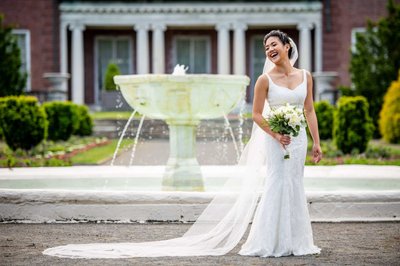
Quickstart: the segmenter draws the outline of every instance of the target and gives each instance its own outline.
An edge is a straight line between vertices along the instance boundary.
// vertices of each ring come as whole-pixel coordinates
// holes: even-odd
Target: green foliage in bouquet
[[[383,106],[380,115],[379,126],[381,134],[385,140],[390,143],[400,143],[400,70],[399,72],[399,76],[397,81],[393,81],[386,94],[385,94]]]
[[[365,97],[361,96],[351,97],[345,96],[340,98],[337,104],[337,109],[334,115],[333,137],[337,148],[346,154],[355,153],[361,153],[366,150],[369,140],[371,139],[374,128],[373,124],[368,112],[368,103]]]
[[[332,137],[333,125],[333,121],[334,107],[327,101],[322,101],[318,102],[315,102],[314,105],[318,121],[320,139],[324,140],[331,139]]]
[[[116,85],[113,80],[114,76],[119,75],[120,75],[120,70],[117,64],[111,63],[109,64],[108,64],[105,75],[104,86],[106,90],[107,91],[111,91],[116,90]]]
[[[62,140],[68,140],[71,136],[79,127],[79,122],[77,109],[73,103],[69,102],[53,101],[55,102],[48,102],[43,105],[49,122],[48,139],[53,141]]]
[[[304,115],[302,110],[288,104],[275,109],[272,109],[270,113],[267,118],[267,122],[271,130],[278,133],[285,135],[290,135],[294,137],[298,136],[300,129],[306,125]]]
[[[29,150],[38,145],[46,136],[48,123],[46,119],[46,115],[42,107],[40,107],[36,98],[31,96],[10,96],[8,97],[0,98],[0,126],[6,142],[10,149],[14,150],[14,151],[18,149]]]

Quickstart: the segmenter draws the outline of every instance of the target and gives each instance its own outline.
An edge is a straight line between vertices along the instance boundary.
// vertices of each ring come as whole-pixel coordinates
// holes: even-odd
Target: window
[[[132,61],[132,41],[130,37],[124,36],[120,36],[116,37],[112,36],[100,36],[96,38],[95,46],[95,80],[96,78],[95,85],[96,88],[95,93],[95,98],[97,103],[99,100],[99,92],[104,89],[104,80],[107,67],[109,63],[113,63],[117,64],[120,70],[121,74],[129,74],[133,72]]]
[[[255,35],[251,40],[250,54],[251,52],[250,59],[250,72],[251,78],[250,91],[250,95],[248,95],[248,98],[250,102],[252,102],[254,97],[254,86],[258,76],[262,74],[263,69],[265,61],[265,54],[264,50],[263,41],[264,36],[260,35]]]
[[[27,79],[25,89],[25,91],[30,91],[31,89],[30,67],[30,34],[29,30],[16,29],[11,32],[17,37],[17,44],[20,49],[21,63],[20,71],[23,73],[27,73]]]
[[[352,52],[355,52],[357,39],[356,38],[357,34],[361,34],[365,32],[366,32],[366,28],[358,27],[360,28],[353,28],[351,32],[351,48]]]
[[[188,66],[188,73],[211,73],[210,58],[211,53],[210,50],[210,38],[206,36],[176,36],[174,44],[174,66],[177,64]]]

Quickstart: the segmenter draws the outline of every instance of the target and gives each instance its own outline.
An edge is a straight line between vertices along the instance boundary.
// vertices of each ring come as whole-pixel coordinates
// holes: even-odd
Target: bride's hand
[[[291,140],[290,136],[286,135],[278,134],[280,133],[276,133],[275,132],[274,137],[281,145],[285,146],[290,144]]]
[[[319,144],[314,144],[312,149],[313,159],[314,163],[318,163],[322,158],[322,153],[321,148]]]

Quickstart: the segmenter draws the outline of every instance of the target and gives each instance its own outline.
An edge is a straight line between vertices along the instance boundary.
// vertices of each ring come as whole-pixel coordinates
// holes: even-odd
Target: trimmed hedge
[[[55,101],[43,104],[49,123],[48,134],[48,139],[53,141],[62,140],[68,140],[71,136],[79,127],[78,112],[75,104],[68,102]]]
[[[391,85],[385,95],[383,104],[382,108],[380,112],[379,126],[380,132],[383,137],[387,142],[392,143],[400,143],[400,71],[399,76],[397,81],[392,82]]]
[[[92,133],[94,122],[93,123],[93,118],[90,116],[88,107],[84,105],[75,105],[76,111],[78,115],[78,127],[74,130],[73,135],[84,136],[90,136]]]
[[[374,126],[368,112],[368,103],[365,97],[361,96],[351,97],[345,96],[340,98],[337,104],[337,109],[334,115],[334,120],[333,137],[336,145],[344,154],[355,153],[361,153],[365,151],[369,141],[372,137]]]
[[[323,140],[332,139],[333,123],[334,107],[327,101],[319,101],[321,102],[316,102],[315,101],[314,106],[318,121],[320,138],[321,139]]]
[[[119,75],[121,74],[118,65],[113,63],[109,63],[106,70],[105,75],[104,82],[104,86],[106,91],[113,91],[117,89],[116,85],[113,80],[114,76]]]
[[[0,98],[0,126],[6,142],[9,147],[14,151],[18,149],[29,150],[39,144],[46,136],[48,123],[46,119],[46,114],[43,109],[39,104],[37,98],[30,96],[11,96],[9,97]]]

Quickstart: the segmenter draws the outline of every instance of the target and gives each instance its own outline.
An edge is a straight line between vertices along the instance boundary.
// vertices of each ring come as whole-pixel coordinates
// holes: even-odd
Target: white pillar
[[[82,24],[78,23],[70,24],[70,28],[72,31],[72,90],[72,102],[79,104],[84,104],[84,54],[83,35],[83,31],[86,27]]]
[[[322,72],[323,66],[323,61],[322,53],[323,49],[322,22],[319,23],[315,25],[315,52],[316,50],[315,57],[315,67],[316,67],[315,71],[318,72]]]
[[[229,74],[230,72],[230,68],[229,70],[230,64],[230,50],[229,33],[230,25],[227,23],[216,24],[216,28],[218,32],[218,52],[217,50],[218,56],[218,74]]]
[[[156,74],[161,74],[165,73],[165,48],[164,31],[166,30],[166,26],[162,24],[154,24],[156,25],[152,25],[153,34],[152,45],[152,72]]]
[[[299,51],[299,67],[305,69],[309,71],[312,71],[311,66],[311,32],[312,24],[310,23],[304,22],[306,23],[301,23],[297,25],[297,29],[300,31],[299,46],[300,46]]]
[[[68,24],[65,22],[61,22],[60,25],[60,73],[64,73],[63,74],[68,72],[68,51],[67,36]],[[62,91],[67,91],[68,84],[66,80],[61,86]]]
[[[246,59],[245,51],[246,53],[245,44],[245,32],[247,29],[247,25],[243,23],[236,23],[233,25],[234,29],[234,66],[233,64],[234,69],[233,70],[234,74],[239,75],[244,75],[246,72],[246,66],[245,57]]]
[[[67,73],[68,69],[67,56],[68,58],[67,39],[67,29],[68,24],[64,22],[61,22],[60,25],[60,72],[63,73]]]
[[[136,47],[137,69],[137,74],[148,74],[149,72],[149,49],[148,44],[149,46],[148,35],[149,25],[147,24],[138,24],[134,26],[135,31],[137,32],[136,37]]]

